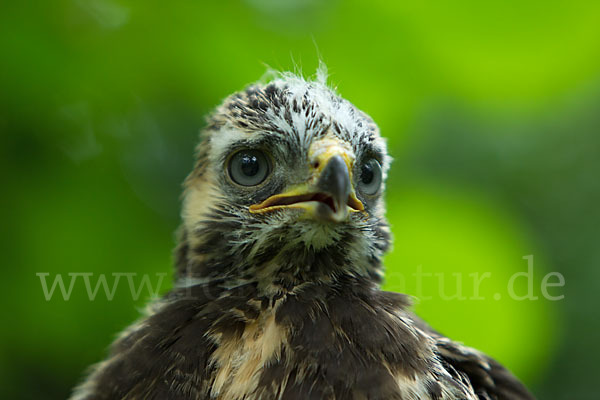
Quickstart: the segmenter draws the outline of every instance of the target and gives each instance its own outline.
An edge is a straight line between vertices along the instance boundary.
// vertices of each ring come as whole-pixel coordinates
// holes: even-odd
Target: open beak
[[[320,166],[316,167],[314,183],[304,184],[293,187],[289,191],[272,196],[262,202],[248,207],[251,213],[266,213],[273,210],[288,208],[298,208],[306,210],[308,215],[318,220],[337,222],[345,220],[350,212],[356,212],[365,210],[363,204],[356,196],[352,186],[350,173],[346,160],[339,154],[328,155],[324,154],[327,158]]]

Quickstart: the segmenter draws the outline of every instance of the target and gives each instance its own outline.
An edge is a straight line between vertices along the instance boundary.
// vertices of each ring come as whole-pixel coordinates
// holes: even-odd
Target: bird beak
[[[340,222],[345,220],[351,212],[357,212],[365,210],[363,204],[357,197],[351,183],[351,176],[348,159],[345,154],[335,151],[326,151],[317,155],[316,160],[312,165],[313,171],[312,177],[309,182],[293,187],[286,192],[274,195],[260,203],[249,206],[249,211],[253,213],[266,213],[273,210],[291,208],[304,209],[308,216],[318,220],[334,222]]]

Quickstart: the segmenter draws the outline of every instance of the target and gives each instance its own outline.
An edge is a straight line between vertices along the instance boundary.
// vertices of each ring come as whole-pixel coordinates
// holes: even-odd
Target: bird
[[[106,359],[92,367],[83,382],[74,389],[71,400],[155,399],[184,400],[331,399],[370,400],[529,400],[535,398],[515,376],[491,357],[438,333],[412,311],[412,296],[382,290],[384,266],[382,260],[393,238],[385,217],[384,188],[391,160],[376,122],[329,86],[326,68],[320,67],[314,77],[306,78],[292,72],[274,72],[271,77],[250,85],[226,98],[208,117],[195,153],[194,165],[184,184],[180,229],[174,255],[174,286],[167,294],[149,304],[143,316],[117,336]]]

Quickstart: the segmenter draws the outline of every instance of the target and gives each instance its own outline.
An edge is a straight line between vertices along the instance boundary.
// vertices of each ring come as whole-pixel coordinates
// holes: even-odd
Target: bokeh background
[[[396,244],[387,259],[388,289],[421,295],[415,309],[438,329],[501,360],[530,386],[540,399],[586,399],[597,398],[600,259],[600,3],[595,1],[359,1],[275,0],[154,2],[117,0],[60,0],[45,2],[23,0],[0,4],[0,111],[2,191],[1,200],[2,320],[0,334],[0,397],[6,399],[65,399],[88,365],[101,359],[115,334],[137,318],[149,295],[134,301],[125,283],[120,284],[112,301],[101,295],[91,302],[80,280],[67,302],[58,294],[46,302],[37,273],[64,274],[79,272],[105,273],[130,272],[166,275],[160,292],[169,290],[175,228],[178,224],[180,185],[192,165],[193,149],[206,114],[225,96],[260,78],[268,67],[312,75],[320,58],[328,65],[331,85],[378,122],[395,160],[389,175],[387,201]],[[527,255],[534,256],[532,288],[538,300],[515,300],[506,294],[510,275],[527,270]],[[491,273],[481,286],[479,300],[441,297],[441,293],[457,293],[456,278],[463,276],[462,289],[468,297],[474,296],[468,273]],[[551,288],[550,293],[565,299],[551,302],[540,295],[543,276],[554,271],[563,274],[566,286]],[[436,275],[423,280],[421,288],[412,274],[419,270]],[[526,294],[528,282],[520,278],[515,291]]]

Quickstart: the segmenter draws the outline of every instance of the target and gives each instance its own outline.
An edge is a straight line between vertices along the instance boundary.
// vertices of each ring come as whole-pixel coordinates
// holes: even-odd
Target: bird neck
[[[212,225],[196,229],[191,233],[184,228],[180,229],[179,242],[175,252],[176,285],[180,287],[214,283],[226,287],[238,287],[242,285],[251,285],[256,287],[257,295],[270,297],[290,292],[298,287],[312,284],[339,287],[350,282],[354,285],[369,287],[378,286],[382,278],[382,266],[381,259],[383,252],[387,246],[387,238],[382,239],[386,245],[373,245],[359,232],[348,231],[343,233],[340,238],[330,245],[319,248],[277,240],[271,241],[267,244],[259,245],[252,241],[240,240],[240,234],[229,227]]]

